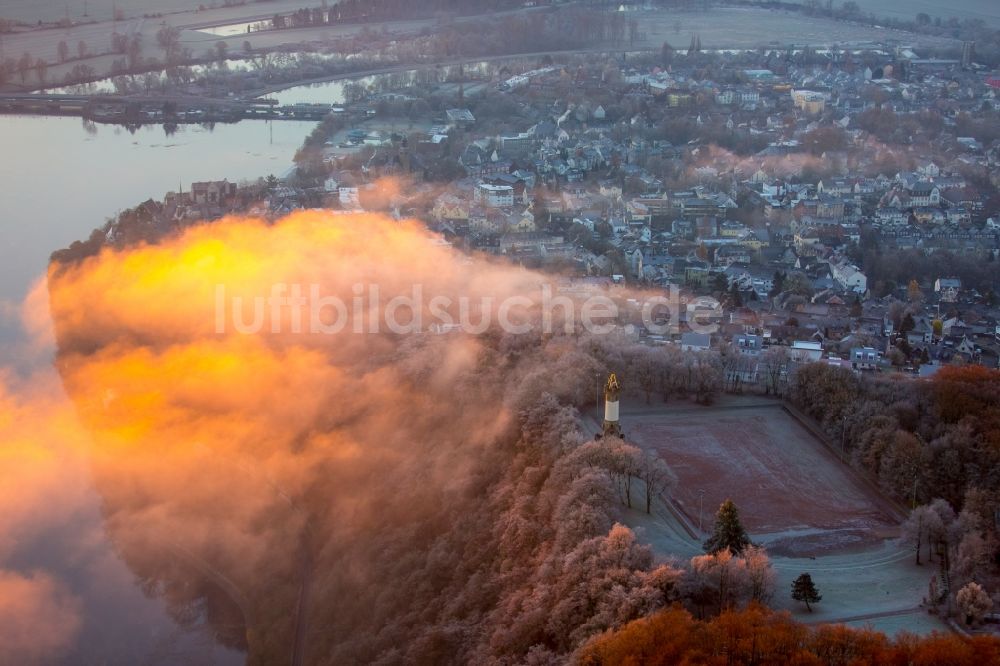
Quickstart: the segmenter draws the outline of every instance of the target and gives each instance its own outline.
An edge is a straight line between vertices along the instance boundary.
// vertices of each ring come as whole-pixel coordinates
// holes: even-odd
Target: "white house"
[[[840,264],[831,264],[831,270],[833,277],[842,288],[858,293],[865,293],[867,290],[867,277],[856,267],[845,262]]]
[[[508,185],[494,185],[486,183],[479,183],[475,191],[475,197],[476,201],[482,203],[491,208],[503,208],[513,206],[514,200],[514,194],[513,187]]]
[[[800,362],[808,362],[817,361],[822,358],[823,351],[821,342],[807,341],[794,341],[790,349],[790,359]]]
[[[940,168],[932,161],[926,161],[917,166],[916,172],[923,176],[931,178],[937,178],[940,174]]]
[[[932,183],[927,181],[919,181],[907,189],[910,200],[910,205],[915,207],[932,206],[938,206],[940,203],[940,191],[938,187]]]

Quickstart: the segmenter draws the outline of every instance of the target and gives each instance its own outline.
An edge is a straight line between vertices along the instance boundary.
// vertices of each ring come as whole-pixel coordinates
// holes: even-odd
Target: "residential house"
[[[489,208],[503,208],[513,206],[514,200],[514,188],[509,185],[495,185],[481,182],[476,186],[475,193],[475,201],[482,203]]]
[[[876,370],[880,357],[879,351],[871,347],[853,347],[850,351],[850,359],[853,370]]]
[[[228,180],[220,181],[196,182],[191,184],[191,200],[193,204],[200,205],[220,205],[236,195],[237,191],[237,183],[228,183]]]
[[[867,277],[857,267],[845,262],[837,264],[831,264],[830,267],[833,278],[843,289],[859,293],[863,293],[867,292]]]
[[[470,208],[470,203],[465,199],[457,196],[451,193],[444,193],[437,198],[431,213],[438,222],[451,221],[458,221],[467,222],[469,218]]]
[[[938,278],[934,284],[934,290],[939,296],[939,300],[943,302],[956,302],[960,293],[962,284],[960,279],[956,278]]]
[[[799,362],[809,362],[821,360],[823,353],[822,342],[795,340],[790,348],[789,355],[792,360]]]
[[[759,335],[749,334],[740,334],[733,337],[733,345],[741,354],[749,356],[758,356],[763,349],[763,337]]]
[[[924,344],[931,344],[933,339],[933,328],[926,318],[919,318],[914,323],[914,328],[906,332],[906,338],[909,345],[914,346]]]
[[[708,351],[711,346],[711,337],[707,334],[688,332],[681,335],[681,347],[682,351]]]

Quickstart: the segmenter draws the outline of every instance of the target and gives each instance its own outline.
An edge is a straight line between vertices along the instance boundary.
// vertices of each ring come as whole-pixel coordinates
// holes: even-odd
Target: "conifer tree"
[[[751,543],[747,533],[741,523],[737,506],[728,498],[720,507],[716,515],[712,536],[702,545],[707,553],[714,554],[727,549],[734,555],[740,555]]]
[[[669,65],[673,61],[674,51],[673,47],[669,43],[664,41],[661,48],[661,59],[664,65]]]
[[[809,612],[811,612],[811,603],[818,603],[822,598],[817,589],[809,573],[803,573],[796,578],[792,585],[792,600],[801,601],[805,603]]]

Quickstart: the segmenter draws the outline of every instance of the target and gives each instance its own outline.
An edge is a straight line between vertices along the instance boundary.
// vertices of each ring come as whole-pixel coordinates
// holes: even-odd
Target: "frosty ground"
[[[809,422],[783,408],[779,402],[760,398],[726,397],[710,408],[687,402],[645,405],[623,402],[621,422],[626,439],[637,446],[658,451],[677,474],[678,484],[648,515],[640,509],[622,509],[621,520],[652,546],[658,558],[684,560],[703,553],[701,545],[711,529],[715,510],[726,497],[736,502],[752,540],[768,548],[777,576],[773,607],[790,611],[795,618],[806,623],[843,622],[855,627],[868,626],[892,634],[904,631],[919,633],[947,630],[946,625],[919,606],[937,569],[934,564],[915,565],[912,548],[900,542],[898,529],[906,510],[882,495],[875,486],[840,460],[834,444],[821,442],[809,428]],[[810,611],[790,598],[791,581],[802,572],[810,572],[824,599]],[[593,412],[582,419],[589,431],[597,429]]]

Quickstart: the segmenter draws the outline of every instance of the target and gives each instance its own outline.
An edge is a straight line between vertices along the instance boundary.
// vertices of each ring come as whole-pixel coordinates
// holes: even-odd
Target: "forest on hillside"
[[[904,538],[913,546],[915,562],[939,563],[946,575],[944,585],[928,592],[928,602],[946,611],[954,609],[958,590],[969,584],[980,585],[990,597],[1000,592],[1000,389],[1000,372],[976,365],[943,367],[929,380],[861,377],[847,370],[818,363],[802,366],[794,375],[790,395],[794,402],[819,422],[834,441],[842,442],[854,465],[871,475],[885,491],[913,509],[904,529]]]

